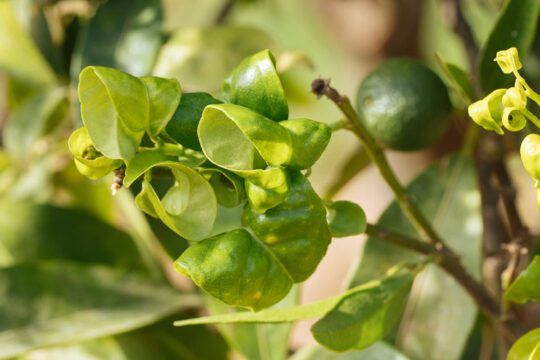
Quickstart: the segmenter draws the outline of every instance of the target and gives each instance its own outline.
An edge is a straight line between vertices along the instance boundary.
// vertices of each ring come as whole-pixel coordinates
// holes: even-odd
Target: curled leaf
[[[275,60],[269,50],[263,50],[244,59],[231,73],[225,80],[220,95],[229,102],[235,104],[244,106],[270,119],[277,121],[284,120],[288,118],[289,111],[286,97],[278,74],[276,69]]]
[[[283,178],[284,182],[274,187],[266,188],[258,185],[246,179],[245,185],[247,197],[251,208],[257,212],[262,213],[278,205],[284,201],[288,193],[289,189],[286,176]]]
[[[142,80],[123,72],[109,68],[97,66],[88,66],[80,74],[78,91],[81,104],[81,112],[83,121],[96,148],[107,157],[115,159],[129,159],[134,155],[140,143],[145,131],[149,128],[149,103],[146,87]]]
[[[149,126],[148,133],[152,136],[157,136],[167,125],[171,119],[179,104],[182,96],[180,85],[176,79],[167,79],[156,77],[144,77],[140,79],[144,82],[148,93],[149,103]]]
[[[327,216],[327,220],[333,237],[344,237],[361,234],[365,231],[367,223],[365,214],[362,208],[356,204],[349,201],[337,201],[333,202],[326,203]]]
[[[329,142],[332,134],[330,127],[326,124],[311,120],[302,118],[300,119],[293,119],[280,122],[281,125],[288,129],[291,136],[293,149],[293,154],[291,159],[287,165],[298,170],[310,168],[321,156]]]
[[[502,114],[504,107],[502,103],[502,98],[506,92],[506,89],[497,89],[488,95],[487,97],[472,104],[468,108],[468,112],[473,121],[487,130],[494,130],[497,134],[502,135],[503,131],[501,127],[502,123]]]
[[[74,131],[69,138],[68,143],[70,151],[74,157],[75,164],[80,173],[94,180],[101,178],[109,173],[113,170],[118,168],[123,164],[122,160],[112,159],[106,157],[96,150],[86,128],[82,127]]]
[[[244,183],[243,179],[231,172],[212,165],[207,165],[198,169],[201,174],[206,178],[214,190],[218,203],[224,207],[231,208],[238,206],[245,201],[245,197]]]

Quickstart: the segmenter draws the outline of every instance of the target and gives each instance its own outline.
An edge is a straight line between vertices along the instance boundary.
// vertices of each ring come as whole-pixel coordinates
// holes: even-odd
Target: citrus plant
[[[539,0],[507,0],[480,50],[475,42],[480,30],[465,20],[461,1],[453,1],[455,27],[469,58],[468,72],[438,56],[438,69],[414,59],[396,58],[384,61],[360,82],[354,104],[326,78],[296,79],[291,69],[311,63],[302,54],[279,47],[263,30],[224,24],[234,6],[250,10],[258,1],[225,1],[212,27],[180,28],[163,42],[164,11],[160,0],[110,0],[102,4],[88,1],[85,13],[63,13],[62,1],[30,6],[0,0],[0,69],[6,74],[10,116],[2,132],[0,159],[0,214],[0,302],[0,358],[103,359],[225,359],[234,353],[250,360],[375,359],[463,360],[472,359],[536,360],[540,353],[539,322],[530,316],[531,302],[540,302],[540,262],[537,239],[524,224],[517,209],[508,163],[519,152],[524,170],[535,180],[536,200],[540,208],[540,122],[530,102],[540,105],[540,97],[522,76],[537,28],[540,11]],[[312,303],[298,304],[298,285],[312,277],[334,240],[362,234],[368,238],[340,293]],[[376,223],[369,223],[360,204],[331,196],[371,163],[395,196]],[[398,179],[385,151],[424,151],[448,136],[450,127],[462,129],[460,150],[429,166],[406,186]],[[351,133],[361,146],[340,174],[324,173],[338,184],[325,194],[317,190],[311,171],[321,165],[338,131]],[[314,318],[310,331],[316,344],[289,354],[291,323]],[[293,102],[311,90],[308,108],[330,103],[343,117],[334,121],[314,110],[310,116],[299,116]],[[61,46],[36,36],[48,28],[64,31]],[[43,31],[30,32],[16,16],[28,13],[26,22]],[[50,13],[65,14],[52,26]],[[76,40],[67,35],[75,30]]]

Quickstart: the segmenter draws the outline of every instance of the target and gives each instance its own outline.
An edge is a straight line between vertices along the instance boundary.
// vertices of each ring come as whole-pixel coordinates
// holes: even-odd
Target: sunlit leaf
[[[177,80],[171,79],[165,79],[157,77],[144,77],[140,79],[144,82],[147,89],[149,100],[149,128],[148,133],[152,136],[156,136],[165,128],[175,112],[181,100],[182,95],[180,86]]]
[[[326,148],[331,138],[331,130],[329,126],[323,123],[307,119],[294,119],[280,122],[281,125],[288,129],[291,136],[293,150],[293,154],[288,166],[298,169],[307,169],[314,165]]]
[[[348,201],[337,201],[335,202],[330,202],[326,204],[327,216],[328,223],[333,237],[344,237],[361,234],[365,231],[367,222],[366,221],[366,216],[362,208],[356,204]]]
[[[359,351],[351,350],[344,353],[340,353],[332,352],[319,345],[315,345],[303,348],[296,352],[289,360],[409,360],[406,356],[402,354],[396,349],[384,342],[378,342],[365,349]]]
[[[535,256],[531,263],[519,275],[512,283],[505,293],[504,298],[508,301],[524,304],[528,299],[536,302],[540,302],[540,256]]]
[[[517,340],[512,346],[507,356],[507,360],[537,360],[540,356],[540,327],[530,331]]]

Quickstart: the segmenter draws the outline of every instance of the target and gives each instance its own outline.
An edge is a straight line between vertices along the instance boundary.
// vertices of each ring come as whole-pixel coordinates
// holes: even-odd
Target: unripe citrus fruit
[[[411,59],[397,58],[386,61],[380,65],[364,79],[357,93],[357,107],[361,120],[371,135],[383,143],[386,147],[397,150],[408,151],[420,150],[430,145],[440,137],[448,126],[451,109],[451,105],[446,87],[437,74],[421,63]]]

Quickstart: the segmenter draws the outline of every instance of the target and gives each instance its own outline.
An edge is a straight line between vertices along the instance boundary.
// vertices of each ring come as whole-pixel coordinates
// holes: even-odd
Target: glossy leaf
[[[540,12],[540,1],[536,0],[509,0],[506,4],[499,17],[496,24],[483,48],[480,56],[479,71],[479,76],[482,87],[486,93],[496,89],[506,87],[514,81],[513,76],[503,74],[497,63],[494,61],[497,51],[504,50],[515,46],[519,52],[521,59],[525,59],[533,42]]]
[[[531,263],[523,270],[506,291],[504,295],[505,300],[523,304],[528,300],[531,300],[536,302],[540,302],[540,256],[535,256]]]
[[[274,187],[270,188],[260,186],[248,180],[246,180],[245,184],[247,197],[251,208],[255,211],[260,213],[264,213],[268,210],[282,203],[288,195],[289,187],[286,175],[283,182]]]
[[[269,50],[263,50],[244,59],[231,73],[225,80],[220,95],[228,102],[246,107],[270,119],[277,121],[288,119],[288,115],[289,111],[286,97],[279,77],[275,65],[275,60]]]
[[[145,76],[150,75],[155,62],[157,53],[163,41],[162,29],[163,15],[161,0],[113,0],[100,5],[95,15],[90,18],[83,30],[78,42],[73,56],[71,68],[72,77],[76,78],[79,72],[87,66],[106,66],[115,68],[137,76]]]
[[[294,119],[280,122],[280,124],[288,129],[291,136],[293,150],[293,154],[288,166],[297,169],[307,169],[314,165],[326,148],[330,140],[332,133],[330,127],[323,123],[307,119]]]
[[[268,165],[273,166],[279,166],[288,162],[292,155],[291,139],[288,131],[277,123],[256,113],[251,110],[241,106],[232,104],[208,105],[204,111],[198,129],[198,134],[202,149],[208,159],[213,163],[244,177],[255,174],[252,170],[263,169]]]
[[[141,141],[145,131],[149,128],[149,105],[146,87],[141,80],[126,73],[110,68],[92,66],[84,69],[80,74],[78,91],[81,104],[82,119],[97,150],[110,158],[128,160],[134,155]]]
[[[179,80],[184,88],[190,91],[201,91],[214,92],[220,88],[222,81],[245,57],[267,48],[275,48],[273,40],[265,33],[260,30],[253,28],[234,26],[220,26],[207,28],[192,28],[177,30],[161,49],[154,71],[154,75],[170,78],[175,78]]]
[[[165,160],[148,152],[141,152],[136,155],[132,161],[128,164],[128,168],[136,169],[130,175],[128,184],[145,171],[145,176],[141,191],[137,196],[135,201],[138,207],[150,215],[159,218],[171,229],[186,239],[195,241],[203,239],[209,235],[215,222],[217,210],[217,203],[215,195],[211,186],[203,176],[189,167],[178,162]],[[161,199],[157,194],[151,183],[151,174],[148,170],[157,166],[168,168],[171,172],[176,182]]]
[[[217,328],[229,344],[232,349],[242,354],[246,359],[255,360],[285,360],[289,349],[289,337],[293,324],[289,323],[269,324],[258,323],[254,324],[218,324]],[[245,310],[228,306],[222,302],[210,296],[203,296],[209,314],[218,314],[240,312]],[[291,307],[297,305],[299,292],[299,286],[293,286],[288,295],[278,303],[271,307],[272,309],[285,308]],[[179,327],[188,331],[193,327]]]
[[[535,360],[539,358],[540,354],[540,327],[530,331],[517,340],[512,346],[507,356],[506,360]]]
[[[321,200],[312,188],[308,180],[300,172],[290,173],[290,190],[284,201],[279,205],[270,209],[263,214],[256,211],[249,206],[245,207],[242,216],[242,225],[249,227],[282,264],[295,282],[300,282],[305,280],[312,274],[323,257],[330,242],[331,236],[326,220],[326,211]]]
[[[4,71],[11,77],[21,83],[31,87],[42,87],[55,84],[56,80],[54,73],[41,54],[29,35],[21,26],[17,21],[10,1],[0,1],[0,70]]]
[[[8,120],[3,136],[3,138],[6,148],[14,155],[19,158],[24,158],[30,155],[32,146],[39,138],[44,136],[56,128],[63,119],[67,108],[66,88],[56,88],[43,90],[30,98],[14,111]]]
[[[83,266],[71,263],[41,263],[30,265],[20,265],[0,269],[0,278],[3,285],[0,291],[0,357],[9,357],[35,348],[92,339],[123,332],[147,325],[157,320],[187,307],[197,306],[201,303],[197,296],[190,294],[182,294],[165,285],[156,285],[143,275],[102,266]]]
[[[344,237],[361,234],[365,231],[367,223],[366,216],[362,208],[356,204],[348,201],[337,201],[333,202],[326,203],[327,219],[328,223],[333,237]]]
[[[175,267],[179,272],[189,277],[200,287],[213,296],[230,305],[244,307],[257,311],[268,307],[278,302],[285,297],[291,288],[293,282],[290,276],[282,265],[266,247],[245,230],[239,229],[204,240],[191,246],[176,260]]]
[[[429,265],[417,278],[401,323],[396,342],[404,353],[413,358],[436,360],[450,360],[459,359],[475,320],[476,307],[468,295],[454,279],[435,266]],[[482,228],[480,197],[473,164],[469,156],[455,155],[448,160],[428,168],[407,186],[407,192],[450,247],[457,252],[464,265],[478,279],[480,274]],[[421,261],[422,257],[414,253],[370,237],[365,245],[358,265],[350,277],[350,287],[355,286],[384,273],[391,267],[399,263]],[[394,201],[384,212],[377,224],[393,231],[418,238],[418,233]],[[444,337],[437,336],[444,333]]]
[[[166,128],[166,132],[169,137],[180,144],[194,150],[200,151],[202,150],[198,139],[197,130],[204,108],[208,105],[221,103],[221,101],[214,98],[209,94],[202,92],[197,92],[193,93],[188,93],[184,94],[179,105]]]
[[[391,277],[382,282],[370,292],[357,292],[343,297],[336,306],[310,328],[315,339],[321,344],[331,350],[338,351],[345,351],[351,349],[363,349],[383,339],[392,329],[399,320],[406,303],[408,294],[414,279],[414,274],[407,273],[403,275]]]
[[[365,349],[359,351],[351,350],[344,353],[338,353],[332,352],[319,345],[315,345],[301,349],[294,354],[289,360],[410,360],[405,356],[391,346],[384,342],[378,342]]]
[[[82,127],[74,131],[71,135],[68,141],[69,148],[74,158],[75,163],[80,173],[92,179],[98,179],[103,177],[112,171],[122,166],[123,162],[120,160],[107,158],[98,152],[95,148],[86,128]]]
[[[246,198],[243,179],[233,173],[229,172],[229,171],[212,166],[206,166],[198,169],[201,174],[208,180],[213,189],[219,204],[227,208],[235,207],[244,202]]]
[[[3,215],[0,219],[0,230],[2,242],[0,253],[0,267],[7,266],[17,263],[27,263],[39,260],[66,259],[82,262],[90,262],[131,267],[137,267],[141,265],[139,254],[132,239],[125,233],[86,212],[78,210],[59,207],[48,204],[38,204],[34,202],[3,199],[0,202],[0,210]]]
[[[146,172],[152,169],[152,167],[157,166],[161,163],[169,161],[174,161],[174,157],[167,155],[160,151],[156,150],[144,150],[139,152],[132,158],[128,161],[125,174],[124,181],[123,179],[124,186],[129,187],[133,184],[133,182],[143,175]]]
[[[176,79],[165,79],[157,77],[144,77],[140,79],[144,82],[148,93],[149,103],[149,128],[148,133],[152,136],[156,136],[165,128],[175,112],[181,100],[182,95],[180,85]]]

